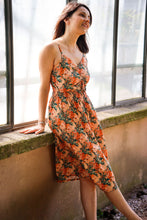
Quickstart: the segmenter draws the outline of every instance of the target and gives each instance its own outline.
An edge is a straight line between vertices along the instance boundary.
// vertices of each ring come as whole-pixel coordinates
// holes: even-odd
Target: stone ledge
[[[113,109],[106,110],[101,112],[97,112],[97,116],[99,119],[101,123],[103,129],[106,128],[114,126],[121,124],[127,123],[132,121],[139,120],[139,119],[147,117],[147,102],[141,102],[143,103],[139,103],[132,105],[124,107],[117,107]]]
[[[46,129],[44,133],[39,135],[31,134],[26,135],[22,134],[21,134],[17,131],[10,132],[0,135],[0,159],[4,159],[14,155],[20,154],[29,151],[45,146],[50,145],[54,143],[54,136],[50,129],[47,126]],[[103,129],[132,121],[139,120],[139,119],[147,117],[147,102],[143,102],[137,104],[124,107],[115,108],[98,112],[97,113],[98,118],[101,124]]]
[[[39,135],[31,134],[24,135],[24,134],[19,133],[19,131],[16,131],[10,132],[0,135],[0,160],[3,159],[7,158],[14,155],[19,154],[32,150],[49,145],[53,144],[54,142],[54,136],[50,129],[46,129],[46,132],[43,133]]]

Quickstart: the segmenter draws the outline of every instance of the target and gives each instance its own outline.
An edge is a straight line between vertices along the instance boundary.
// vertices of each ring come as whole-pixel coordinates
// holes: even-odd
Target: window
[[[54,26],[58,17],[66,3],[66,0],[54,1],[43,0],[45,1],[38,0],[37,2],[34,0],[2,0],[0,3],[0,28],[1,32],[0,37],[0,108],[0,131],[8,130],[15,126],[35,120],[38,118],[38,98],[39,82],[38,59],[40,51],[46,43],[51,41],[54,29]]]
[[[87,86],[87,92],[95,108],[98,109],[116,106],[127,101],[131,103],[134,99],[136,102],[146,100],[147,89],[146,64],[146,49],[147,40],[145,26],[146,28],[146,8],[147,0],[98,0],[80,0],[79,2],[87,4],[91,10],[93,15],[93,23],[89,31],[88,39],[90,47],[90,51],[87,55],[89,68],[91,77],[90,81]],[[41,0],[1,0],[0,5],[0,28],[1,32],[0,37],[0,125],[0,133],[18,126],[34,122],[38,117],[38,102],[39,80],[38,59],[40,51],[44,45],[52,39],[53,31],[54,26],[59,15],[67,2],[72,0],[53,0],[55,1]]]
[[[127,1],[125,0],[121,0],[119,6],[119,11],[118,34],[118,45],[117,62],[117,66],[116,97],[116,101],[124,100],[129,99],[133,99],[138,97],[142,97],[142,90],[143,62],[144,42],[145,20],[145,6],[146,0],[131,0]]]
[[[105,0],[85,0],[83,1],[79,1],[88,5],[92,12],[93,20],[92,25],[89,30],[89,35],[88,39],[90,47],[90,51],[88,55],[87,54],[88,60],[88,65],[90,72],[91,77],[88,85],[87,86],[87,92],[90,97],[95,108],[103,106],[111,105],[111,99],[112,93],[111,95],[112,73],[112,66],[113,44],[113,33],[114,11],[114,0],[109,1]]]
[[[1,32],[0,37],[0,126],[0,132],[3,131],[10,129],[13,127],[13,62],[12,43],[13,39],[12,34],[12,25],[11,20],[12,22],[11,7],[11,2],[8,0],[2,0],[0,3],[0,28]]]
[[[40,51],[45,43],[52,41],[53,30],[58,16],[65,5],[67,1],[63,0],[57,1],[59,0],[52,1],[44,0],[46,1],[38,0],[39,1],[31,0],[13,0],[12,3],[13,15],[13,19],[14,57],[14,120],[14,124],[17,124],[34,120],[38,119],[38,98],[39,82],[38,59]]]
[[[91,79],[87,88],[88,93],[93,103],[95,108],[111,106],[116,106],[121,101],[131,100],[130,101],[145,98],[142,92],[145,86],[143,79],[146,71],[144,63],[145,61],[144,53],[145,47],[145,18],[146,0],[114,0],[110,1],[104,0],[80,0],[80,2],[87,4],[91,10],[93,15],[93,23],[89,31],[89,37],[90,51],[88,55],[88,62],[91,75]]]

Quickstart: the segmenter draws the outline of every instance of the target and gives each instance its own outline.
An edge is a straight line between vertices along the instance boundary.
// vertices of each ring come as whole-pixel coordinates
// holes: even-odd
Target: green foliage
[[[99,218],[103,218],[103,211],[101,209],[97,209],[97,216],[98,220]]]
[[[120,220],[127,220],[127,218],[125,217],[120,217]]]

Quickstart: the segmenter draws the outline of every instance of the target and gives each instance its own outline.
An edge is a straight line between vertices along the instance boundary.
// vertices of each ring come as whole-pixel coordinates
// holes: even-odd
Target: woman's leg
[[[80,187],[81,199],[82,203],[86,218],[86,220],[97,220],[97,200],[96,189],[96,185],[88,180],[81,178],[80,179]]]
[[[112,203],[123,215],[127,217],[128,220],[141,220],[141,219],[131,208],[128,204],[127,202],[120,191],[119,188],[117,190],[110,192],[105,192],[105,193],[108,198]]]
[[[86,179],[81,178],[80,181],[80,185],[81,199],[82,203],[86,218],[86,220],[96,220],[97,218],[97,200],[96,189],[96,185]],[[141,220],[141,219],[131,208],[128,204],[127,202],[118,188],[118,189],[111,192],[104,192],[105,194],[112,203],[123,215],[127,217],[128,220]]]

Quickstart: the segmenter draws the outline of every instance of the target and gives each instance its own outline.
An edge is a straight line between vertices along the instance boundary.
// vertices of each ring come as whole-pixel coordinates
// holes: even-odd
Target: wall
[[[49,146],[42,147],[20,154],[12,156],[6,159],[0,160],[0,219],[4,220],[76,220],[81,219],[83,212],[80,200],[79,183],[78,181],[63,183],[56,183],[54,175],[55,170],[54,165],[54,145],[47,145]],[[146,161],[147,155],[146,147],[147,143],[146,133],[147,129],[147,118],[142,118],[142,119],[103,129],[106,143],[108,149],[110,162],[118,184],[123,193],[136,185],[147,181],[146,175],[147,171]],[[98,189],[98,207],[101,207],[108,202],[103,192]]]

